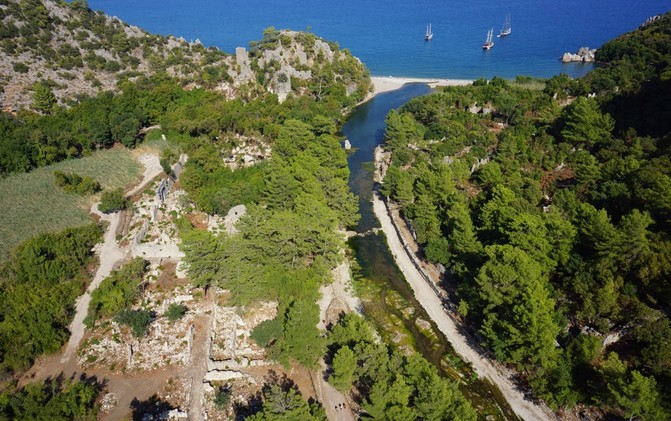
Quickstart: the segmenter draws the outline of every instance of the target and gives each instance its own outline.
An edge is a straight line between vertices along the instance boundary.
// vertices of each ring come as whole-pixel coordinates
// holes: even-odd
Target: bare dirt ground
[[[487,378],[498,387],[516,414],[525,420],[552,420],[558,418],[547,406],[530,401],[517,388],[510,379],[513,374],[480,354],[469,344],[469,340],[458,329],[456,320],[445,310],[439,297],[415,266],[403,245],[404,242],[410,244],[415,241],[411,238],[400,238],[391,217],[385,205],[378,195],[374,195],[373,202],[375,213],[380,222],[395,260],[411,287],[418,302],[422,304],[427,313],[451,343],[454,349],[463,359],[471,364],[478,375]]]

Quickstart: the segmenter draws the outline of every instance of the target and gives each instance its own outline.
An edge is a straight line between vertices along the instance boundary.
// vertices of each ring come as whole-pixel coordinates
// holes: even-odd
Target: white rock
[[[218,370],[214,370],[212,371],[208,371],[203,380],[210,382],[215,381],[225,381],[247,377],[246,375],[237,371],[232,371],[228,370],[224,371]]]

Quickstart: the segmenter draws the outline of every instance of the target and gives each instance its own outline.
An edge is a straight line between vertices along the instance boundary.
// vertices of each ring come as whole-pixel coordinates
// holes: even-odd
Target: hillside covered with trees
[[[469,87],[451,87],[412,101],[387,117],[386,146],[393,157],[380,191],[399,204],[428,260],[444,265],[447,271],[445,285],[458,303],[459,313],[477,328],[480,340],[502,361],[517,368],[536,396],[545,399],[554,409],[571,410],[580,402],[629,419],[668,420],[671,391],[671,285],[668,278],[671,271],[670,128],[671,15],[666,15],[650,25],[609,42],[597,51],[597,57],[608,64],[575,81],[562,74],[543,83],[519,76],[515,81],[479,80]]]
[[[153,36],[87,9],[85,2],[57,3],[48,1],[5,1],[0,4],[2,26],[2,96],[13,109],[0,115],[0,174],[4,176],[78,157],[119,144],[132,148],[141,142],[147,127],[159,125],[170,141],[162,159],[169,165],[176,151],[187,153],[190,157],[182,176],[192,210],[224,215],[232,205],[247,203],[250,217],[241,224],[242,235],[236,238],[217,237],[194,226],[184,217],[180,229],[194,287],[230,287],[236,304],[271,299],[279,300],[281,313],[265,330],[273,357],[284,363],[297,362],[312,368],[323,355],[325,342],[315,327],[319,317],[315,303],[319,285],[329,280],[331,268],[344,258],[344,237],[336,231],[356,222],[357,201],[347,188],[348,169],[337,131],[348,110],[367,96],[371,82],[365,66],[347,51],[312,34],[268,29],[239,60],[212,49],[167,38]],[[0,416],[19,419],[69,413],[88,418],[95,412],[88,388],[82,402],[60,397],[59,386],[37,384],[19,388],[11,385],[40,355],[56,352],[67,339],[74,303],[89,281],[93,245],[100,240],[101,227],[93,226],[33,238],[20,245],[1,268],[0,344],[3,393],[0,397]],[[98,319],[132,326],[139,337],[145,334],[130,307],[138,299],[138,285],[144,274],[144,261],[138,259],[123,267],[94,292],[87,324],[95,325]],[[64,76],[74,88],[81,72],[100,78],[92,90],[65,90]],[[78,187],[85,179],[75,174],[55,173],[54,188]],[[261,150],[257,165],[246,167],[234,150],[247,146]],[[17,89],[31,101],[12,103]],[[64,47],[73,58],[66,73]],[[141,55],[148,55],[154,66],[146,67]],[[124,207],[133,205],[118,191]],[[238,262],[240,271],[234,274],[229,265]],[[200,269],[209,263],[216,264],[212,271]],[[99,67],[94,56],[106,58]],[[117,191],[104,191],[104,199]]]
[[[0,116],[0,176],[86,155],[94,150],[108,148],[117,143],[132,147],[142,140],[145,128],[158,124],[195,137],[202,135],[213,137],[225,132],[252,135],[265,135],[262,130],[269,121],[267,117],[258,121],[259,104],[289,102],[299,108],[303,97],[311,97],[331,112],[357,103],[368,95],[370,83],[368,71],[349,51],[309,33],[266,29],[261,40],[250,42],[249,51],[238,57],[229,56],[214,48],[205,49],[202,45],[149,34],[87,8],[85,2],[21,1],[5,0],[0,3],[0,20],[3,24],[0,36],[0,98],[4,108]],[[257,103],[254,109],[240,110],[249,101]]]

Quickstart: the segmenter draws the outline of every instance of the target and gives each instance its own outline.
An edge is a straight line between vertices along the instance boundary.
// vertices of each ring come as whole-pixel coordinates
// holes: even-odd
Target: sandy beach
[[[399,89],[405,84],[410,83],[424,83],[434,88],[438,86],[460,86],[472,84],[473,80],[451,79],[434,79],[412,78],[373,76],[371,78],[374,88],[374,94],[378,94]]]

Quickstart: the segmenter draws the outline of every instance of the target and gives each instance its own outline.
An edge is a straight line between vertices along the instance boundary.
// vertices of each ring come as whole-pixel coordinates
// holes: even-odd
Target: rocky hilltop
[[[247,95],[269,91],[277,94],[280,99],[285,99],[288,95],[306,93],[305,88],[315,76],[343,83],[348,94],[358,91],[365,96],[369,83],[368,74],[363,65],[346,50],[340,51],[337,44],[327,42],[311,34],[267,29],[261,41],[251,43],[249,51],[239,48],[236,55],[227,54],[213,47],[207,48],[199,42],[191,43],[179,38],[154,35],[109,16],[88,9],[84,1],[62,2],[51,0],[0,0],[0,103],[5,111],[29,108],[33,100],[35,83],[39,82],[49,87],[61,105],[82,95],[91,96],[103,91],[116,91],[118,82],[142,75],[164,74],[179,79],[185,88],[201,87],[221,92],[230,97],[243,93]]]

